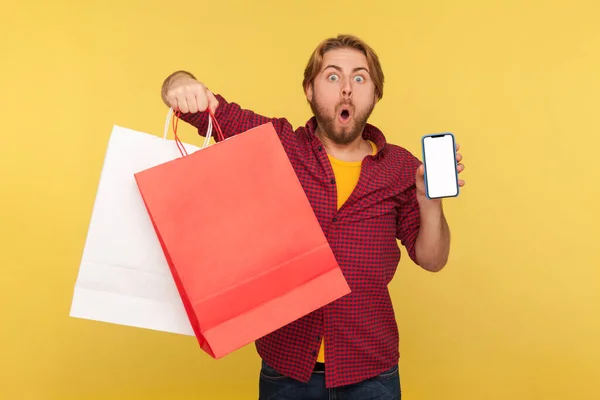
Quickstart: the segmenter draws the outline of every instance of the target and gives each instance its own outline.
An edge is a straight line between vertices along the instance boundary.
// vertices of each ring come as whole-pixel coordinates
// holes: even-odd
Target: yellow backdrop
[[[216,362],[201,352],[193,338],[68,318],[71,298],[108,138],[113,124],[161,135],[166,110],[159,98],[160,83],[168,73],[181,68],[192,70],[216,92],[264,114],[289,117],[297,126],[310,116],[300,86],[303,67],[314,46],[325,37],[346,31],[363,37],[379,52],[387,77],[385,95],[372,118],[393,141],[420,155],[420,135],[442,131],[454,131],[464,151],[467,186],[460,197],[444,203],[453,232],[452,258],[444,272],[430,275],[404,258],[391,288],[401,329],[402,382],[405,399],[600,399],[600,260],[597,241],[600,235],[598,146],[600,133],[600,4],[597,0],[541,1],[335,1],[320,5],[316,0],[291,3],[263,1],[30,1],[4,3],[0,27],[0,109],[2,114],[0,225],[0,302],[2,321],[0,332],[0,399],[254,399],[257,394],[258,359],[252,345]],[[184,140],[201,143],[189,127],[183,127]]]

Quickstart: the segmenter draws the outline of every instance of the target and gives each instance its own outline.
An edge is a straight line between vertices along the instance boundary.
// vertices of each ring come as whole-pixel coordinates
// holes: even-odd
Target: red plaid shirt
[[[387,143],[383,133],[368,123],[362,136],[376,143],[378,154],[364,158],[358,184],[346,203],[338,210],[335,177],[322,142],[314,134],[316,123],[314,116],[305,125],[295,130],[285,118],[267,118],[228,102],[218,94],[219,104],[215,116],[226,138],[272,121],[323,230],[352,291],[346,296],[256,341],[257,352],[270,366],[287,376],[306,382],[311,376],[323,336],[326,350],[326,386],[333,387],[356,383],[388,370],[399,361],[399,338],[393,307],[387,287],[394,275],[400,259],[400,251],[397,239],[404,245],[411,259],[415,261],[415,244],[420,224],[420,216],[415,194],[415,173],[421,162],[403,148]],[[181,119],[193,125],[203,137],[207,128],[207,113],[181,114]]]

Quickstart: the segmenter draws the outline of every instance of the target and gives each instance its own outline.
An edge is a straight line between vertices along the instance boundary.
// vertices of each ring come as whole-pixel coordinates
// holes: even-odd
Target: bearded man
[[[213,93],[190,72],[178,71],[168,76],[163,83],[161,96],[165,104],[181,112],[181,119],[194,126],[202,136],[208,127],[207,107],[213,112],[225,138],[268,122],[274,126],[350,287],[351,293],[256,341],[256,348],[262,360],[259,377],[259,398],[275,400],[288,399],[401,399],[399,371],[399,335],[388,286],[394,275],[400,259],[399,240],[412,260],[427,271],[438,271],[444,267],[449,256],[450,234],[440,199],[427,199],[424,186],[424,170],[421,162],[403,147],[388,143],[382,131],[367,122],[376,104],[383,97],[384,75],[377,54],[363,40],[351,35],[339,35],[321,42],[311,55],[305,69],[302,86],[314,116],[295,130],[287,119],[263,116]],[[458,172],[464,170],[457,147]]]

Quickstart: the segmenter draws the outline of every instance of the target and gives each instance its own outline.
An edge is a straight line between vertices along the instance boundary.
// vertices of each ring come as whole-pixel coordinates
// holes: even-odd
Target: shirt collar
[[[377,152],[374,158],[381,158],[386,150],[386,146],[387,142],[384,134],[378,128],[371,124],[367,123],[363,130],[363,138],[371,141],[376,144]],[[312,141],[319,140],[315,133],[317,126],[316,116],[312,116],[307,122],[305,126],[309,137]]]

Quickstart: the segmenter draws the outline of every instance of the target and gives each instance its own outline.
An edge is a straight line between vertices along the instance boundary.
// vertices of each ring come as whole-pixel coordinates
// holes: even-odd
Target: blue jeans
[[[279,373],[263,361],[260,373],[259,390],[259,400],[377,400],[401,400],[401,392],[398,365],[375,377],[359,383],[342,387],[329,389],[325,387],[325,372],[314,372],[307,384],[287,377]]]

